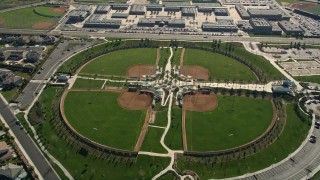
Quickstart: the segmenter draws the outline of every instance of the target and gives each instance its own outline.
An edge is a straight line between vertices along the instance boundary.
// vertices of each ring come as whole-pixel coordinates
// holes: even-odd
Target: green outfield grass
[[[172,119],[171,123],[170,128],[165,138],[165,143],[170,149],[177,150],[181,150],[183,149],[182,130],[182,113],[181,109],[175,108],[173,108],[172,111]]]
[[[34,26],[38,23],[49,23],[53,25],[60,19],[58,18],[51,18],[43,16],[41,16],[33,12],[34,7],[27,7],[29,8],[25,8],[11,11],[3,13],[0,14],[0,27],[3,28],[25,29],[43,29],[36,26]],[[50,11],[51,7],[38,7],[43,11]],[[59,12],[51,12],[52,14],[56,14],[58,16],[63,15]]]
[[[161,128],[149,127],[142,145],[141,150],[142,151],[148,151],[158,153],[167,153],[167,152],[162,146],[160,143],[160,140],[162,135],[164,131],[165,130]]]
[[[183,66],[184,65],[196,65],[201,66],[208,69],[210,74],[210,77],[212,77],[212,79],[227,80],[246,81],[256,81],[257,79],[255,75],[249,68],[237,61],[228,57],[215,53],[214,53],[207,51],[191,49],[186,49],[184,56]]]
[[[137,159],[133,164],[122,162],[121,163],[117,160],[112,161],[113,157],[110,157],[111,160],[103,160],[81,155],[78,150],[69,145],[63,138],[57,134],[57,132],[50,122],[52,114],[51,111],[52,101],[57,92],[61,91],[63,89],[50,88],[46,88],[41,96],[39,100],[42,105],[44,113],[46,114],[45,118],[45,122],[41,127],[36,127],[37,130],[41,137],[43,142],[45,142],[46,149],[70,172],[74,179],[130,179],[134,178],[139,179],[150,179],[163,169],[166,168],[170,161],[170,158],[162,158],[139,155]]]
[[[306,7],[302,9],[308,12],[315,13],[313,14],[318,14],[319,16],[320,12],[320,5],[316,5],[311,7]]]
[[[150,124],[152,125],[164,127],[166,127],[168,121],[167,118],[168,110],[166,109],[162,111],[157,111],[156,114],[156,119],[154,124]]]
[[[111,147],[128,150],[133,150],[136,143],[145,118],[146,111],[133,111],[124,109],[118,105],[117,100],[119,93],[117,92],[69,92],[65,100],[65,114],[70,124],[82,135],[94,141]]]
[[[156,61],[157,50],[156,49],[144,48],[140,48],[138,49],[130,49],[117,51],[107,54],[104,55],[97,58],[85,66],[81,71],[81,73],[99,74],[108,75],[112,75],[125,76],[129,67],[134,65],[141,64],[154,65]]]
[[[174,48],[173,51],[174,54],[173,55],[172,60],[171,60],[174,65],[178,65],[179,67],[180,63],[180,59],[182,50],[182,48],[176,48],[178,49]]]
[[[74,89],[78,88],[82,88],[89,89],[89,88],[94,89],[98,89],[96,88],[100,89],[102,86],[104,82],[103,80],[95,80],[87,79],[77,78],[75,82],[72,87]]]
[[[178,168],[182,170],[193,170],[199,175],[201,179],[220,178],[224,178],[242,175],[248,173],[257,171],[272,165],[282,160],[287,157],[290,153],[294,152],[301,144],[306,137],[310,128],[307,122],[302,122],[298,117],[295,112],[293,108],[293,104],[287,105],[287,118],[286,125],[282,133],[278,139],[272,144],[267,148],[261,151],[254,155],[247,157],[244,159],[237,160],[225,163],[212,164],[210,163],[207,164],[195,163],[189,161],[181,160],[178,161]],[[247,127],[252,125],[248,123]]]
[[[39,7],[35,7],[34,10],[39,13],[43,15],[50,16],[60,16],[64,15],[65,12],[58,12],[52,11],[52,7],[44,6],[37,6]]]
[[[188,111],[186,114],[186,130],[187,134],[188,150],[193,151],[210,151],[227,149],[239,146],[249,142],[255,139],[265,131],[271,123],[273,115],[273,108],[271,102],[267,100],[256,99],[244,97],[232,96],[221,96],[217,96],[219,106],[215,110],[208,112],[194,112]]]
[[[320,84],[320,75],[316,76],[306,76],[294,77],[294,79],[302,82],[307,82],[316,83]]]

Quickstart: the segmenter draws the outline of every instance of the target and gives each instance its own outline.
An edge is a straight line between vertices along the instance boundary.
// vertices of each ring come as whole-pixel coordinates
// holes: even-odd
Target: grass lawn
[[[157,50],[156,49],[144,48],[140,48],[138,49],[132,49],[116,51],[108,54],[103,55],[97,58],[93,61],[86,65],[81,71],[81,73],[97,74],[110,75],[117,75],[122,76],[126,75],[128,67],[138,64],[141,64],[154,65],[156,61]]]
[[[167,118],[168,112],[167,107],[165,110],[161,111],[157,111],[156,114],[156,118],[154,124],[150,124],[152,125],[164,127],[168,126],[167,125],[168,120]]]
[[[249,68],[237,61],[228,57],[219,54],[206,51],[191,49],[186,49],[184,56],[184,60],[183,65],[196,65],[201,66],[208,69],[210,74],[210,77],[212,77],[212,79],[227,80],[249,81],[253,81],[257,80],[256,76],[255,75]]]
[[[60,19],[58,18],[51,18],[38,15],[33,12],[34,7],[27,7],[29,8],[20,9],[3,13],[0,14],[0,27],[3,28],[25,29],[42,29],[35,26],[38,23],[49,23],[53,25],[56,24],[54,23]],[[41,6],[42,10],[46,9],[48,12],[51,7],[42,7]],[[57,16],[61,15],[58,11]]]
[[[271,123],[273,115],[273,108],[271,102],[267,100],[256,99],[252,98],[233,96],[235,97],[227,96],[221,96],[217,96],[219,105],[215,110],[208,112],[196,112],[188,111],[186,115],[186,130],[187,134],[188,150],[195,151],[206,151],[221,150],[236,147],[252,141],[265,131]]]
[[[3,96],[8,102],[11,100],[13,100],[16,96],[16,95],[19,91],[20,90],[16,87],[14,88],[13,89],[4,91],[2,89],[0,92]]]
[[[293,104],[287,105],[287,118],[286,125],[284,130],[278,139],[266,149],[261,151],[254,155],[242,159],[221,164],[207,164],[193,163],[188,161],[182,160],[178,161],[178,165],[179,169],[185,170],[187,169],[195,171],[199,175],[201,179],[222,178],[237,176],[242,175],[246,173],[252,172],[260,170],[280,161],[285,158],[296,149],[298,148],[306,137],[308,132],[310,128],[306,122],[302,122],[298,117],[293,109]]]
[[[99,88],[99,90],[102,86],[104,82],[103,80],[95,80],[87,79],[77,78],[76,81],[72,87],[72,88],[76,89],[74,88],[85,88],[89,89],[90,88],[95,89]]]
[[[161,67],[165,68],[166,65],[169,57],[170,57],[170,49],[168,48],[161,48],[160,51],[160,58],[158,64],[159,67]]]
[[[182,130],[182,113],[181,109],[175,108],[173,109],[172,110],[172,119],[171,123],[170,128],[165,138],[165,143],[170,149],[177,150],[181,150],[183,149]]]
[[[315,5],[315,6],[303,8],[303,10],[316,14],[318,14],[319,16],[320,12],[320,5]]]
[[[180,63],[180,59],[182,50],[182,48],[176,48],[178,49],[174,48],[173,49],[173,54],[174,52],[172,59],[171,60],[174,65],[178,65],[179,67]]]
[[[259,67],[264,73],[266,77],[267,81],[271,81],[277,79],[277,80],[285,78],[283,74],[282,74],[267,60],[263,57],[258,55],[253,54],[245,50],[242,44],[236,44],[234,51],[232,51],[233,54],[237,56],[241,57],[245,59],[257,67]],[[224,49],[225,43],[223,43],[221,49]]]
[[[317,76],[306,76],[294,77],[294,79],[299,81],[306,82],[316,83],[320,84],[320,75],[315,75]]]
[[[91,54],[94,54],[99,53],[104,51],[102,50],[109,49],[110,47],[108,43],[103,43],[105,44],[101,44],[89,49],[90,50],[86,50],[79,53],[74,56],[73,56],[65,62],[59,67],[57,72],[69,73],[70,72],[76,67],[80,64],[82,64],[85,58],[87,58],[91,57]]]
[[[292,4],[296,3],[303,2],[303,0],[276,0],[281,6],[282,4],[282,2]]]
[[[311,179],[312,180],[320,180],[320,171],[316,173]]]
[[[134,178],[139,179],[150,179],[158,173],[168,165],[170,160],[169,158],[162,158],[146,156],[140,155],[135,163],[132,164],[123,162],[119,163],[116,159],[115,161],[109,160],[104,160],[93,158],[90,156],[84,156],[79,153],[77,149],[73,148],[63,139],[58,135],[54,128],[50,125],[49,121],[52,115],[51,110],[52,100],[55,95],[57,91],[61,91],[61,89],[51,88],[46,88],[43,93],[40,97],[40,101],[44,110],[46,114],[46,118],[45,122],[41,128],[37,128],[42,137],[46,143],[45,145],[50,153],[61,162],[64,166],[70,172],[74,179],[130,179]]]
[[[57,12],[52,10],[52,7],[44,6],[37,6],[39,7],[35,7],[35,11],[43,15],[52,16],[60,16],[64,15],[65,12]]]
[[[164,131],[165,130],[161,128],[149,127],[148,126],[148,130],[142,145],[141,150],[144,151],[148,151],[158,153],[167,153],[167,152],[162,146],[160,143],[160,140],[162,135]]]
[[[117,100],[119,93],[117,92],[69,92],[65,100],[65,114],[70,124],[82,135],[96,142],[112,147],[128,150],[133,150],[135,145],[145,118],[146,111],[133,111],[124,109],[118,105]]]

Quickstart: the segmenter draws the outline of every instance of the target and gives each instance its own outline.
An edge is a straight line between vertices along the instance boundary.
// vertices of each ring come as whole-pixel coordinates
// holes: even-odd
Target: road
[[[188,41],[210,41],[210,43],[213,39],[218,40],[226,41],[241,42],[266,42],[281,43],[300,42],[304,42],[310,44],[318,44],[320,43],[320,39],[314,38],[305,38],[302,40],[300,39],[298,40],[294,38],[290,38],[268,37],[250,37],[228,36],[214,36],[196,35],[192,35],[170,34],[165,34],[157,35],[159,34],[141,33],[100,33],[96,32],[78,31],[62,31],[63,36],[64,35],[73,36],[88,36],[90,35],[96,37],[122,38],[125,39],[132,39],[133,37],[137,39],[146,38],[158,40],[169,40],[174,39]],[[203,38],[206,37],[208,38]]]
[[[0,33],[15,34],[32,34],[37,35],[42,34],[55,35],[78,36],[88,36],[90,35],[96,37],[122,38],[123,39],[132,39],[133,37],[137,39],[146,38],[157,40],[169,40],[174,39],[188,41],[205,41],[220,40],[224,41],[243,42],[266,42],[281,43],[300,42],[310,44],[320,44],[320,38],[304,38],[303,40],[299,39],[291,38],[267,37],[252,37],[230,36],[217,36],[197,35],[193,35],[171,34],[160,34],[162,35],[147,33],[114,33],[110,32],[104,33],[95,32],[81,31],[55,31],[43,30],[21,29],[10,29],[0,28]]]
[[[78,40],[68,40],[70,41],[65,40],[63,43],[59,43],[57,47],[48,58],[44,64],[42,66],[41,70],[39,70],[40,74],[35,74],[34,76],[28,84],[24,89],[16,101],[18,102],[20,108],[24,109],[33,102],[34,99],[37,95],[44,87],[47,82],[53,75],[60,64],[70,56],[77,52],[86,48],[89,47],[94,44],[94,41],[85,43],[86,44],[80,45],[82,41]],[[67,51],[68,47],[69,43],[78,43],[80,44]]]
[[[17,118],[16,120],[16,118],[5,102],[4,102],[2,98],[0,98],[0,113],[3,118],[6,122],[13,133],[17,139],[23,147],[28,156],[31,158],[33,163],[36,167],[40,173],[42,177],[46,180],[57,180],[61,179],[59,177],[46,159],[36,145],[23,129],[20,129],[20,126],[16,125]]]

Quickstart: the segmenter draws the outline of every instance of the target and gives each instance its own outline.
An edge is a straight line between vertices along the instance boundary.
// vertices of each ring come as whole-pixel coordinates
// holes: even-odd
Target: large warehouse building
[[[143,5],[132,5],[130,9],[130,10],[129,14],[132,15],[144,15],[146,12],[146,7]]]
[[[185,19],[172,19],[171,17],[163,16],[165,17],[149,18],[140,18],[138,22],[137,26],[142,27],[153,27],[157,25],[157,26],[162,27],[164,26],[172,28],[184,28],[185,26]]]
[[[116,29],[120,28],[121,24],[121,20],[112,20],[108,19],[103,15],[98,14],[94,14],[85,22],[83,27],[88,28],[107,28]]]
[[[278,10],[268,9],[248,9],[248,12],[250,16],[250,18],[263,18],[269,20],[282,20],[282,15]]]
[[[202,30],[205,31],[222,32],[236,32],[238,31],[238,27],[236,25],[233,20],[229,19],[216,19],[216,22],[206,22],[202,24]]]
[[[304,32],[300,27],[292,22],[288,21],[282,21],[278,22],[278,24],[287,35],[296,35],[303,34]]]

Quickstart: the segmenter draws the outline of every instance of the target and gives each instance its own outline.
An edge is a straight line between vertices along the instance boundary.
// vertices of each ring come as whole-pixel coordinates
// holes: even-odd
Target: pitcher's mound
[[[136,65],[129,67],[127,71],[127,76],[130,77],[142,77],[142,75],[152,75],[156,73],[156,68],[155,66],[147,65]]]
[[[141,94],[138,92],[122,92],[120,96],[119,96],[117,100],[120,105],[121,106],[126,109],[131,110],[139,110],[148,109],[151,105],[152,101],[152,97],[149,95],[145,94]]]
[[[208,69],[205,68],[200,66],[182,66],[180,70],[180,74],[191,76],[194,79],[199,79],[208,80],[209,78],[209,73]]]
[[[204,94],[196,93],[198,94],[190,95],[185,95],[183,98],[183,107],[185,110],[201,112],[210,111],[216,108],[218,104],[216,97],[217,96],[213,94],[207,95],[209,94]]]

